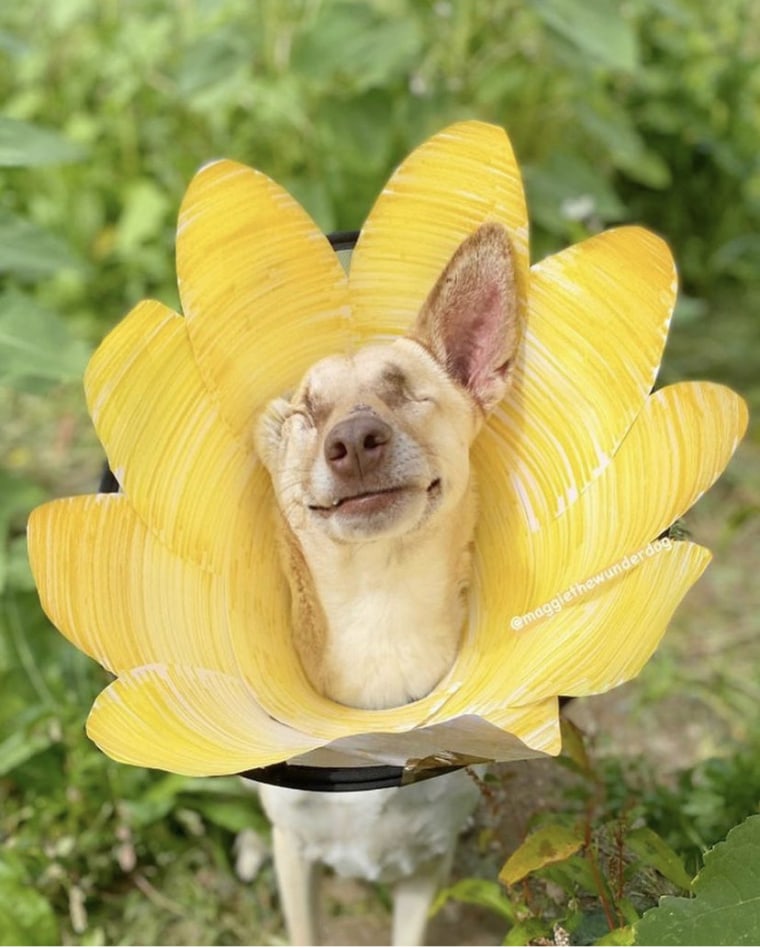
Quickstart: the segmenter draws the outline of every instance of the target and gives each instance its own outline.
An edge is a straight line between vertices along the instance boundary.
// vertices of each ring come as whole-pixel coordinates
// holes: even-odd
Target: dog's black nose
[[[383,458],[386,445],[391,441],[392,428],[371,412],[360,412],[350,416],[335,425],[326,436],[324,447],[324,455],[329,466],[339,475],[345,477],[363,476],[377,466]]]

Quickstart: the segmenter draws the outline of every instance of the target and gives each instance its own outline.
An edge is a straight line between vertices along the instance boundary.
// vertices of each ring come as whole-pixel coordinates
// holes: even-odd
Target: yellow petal
[[[661,389],[649,397],[611,463],[565,514],[532,536],[532,565],[527,570],[531,581],[525,585],[519,613],[543,603],[548,598],[646,546],[695,503],[724,470],[746,428],[748,419],[746,404],[736,393],[721,385],[703,382],[683,382]]]
[[[347,283],[344,271],[325,237],[299,205],[282,188],[261,173],[227,160],[205,166],[192,180],[181,206],[177,238],[177,264],[180,294],[194,351],[206,384],[219,398],[222,413],[234,432],[246,440],[250,438],[253,416],[266,402],[292,388],[313,362],[332,353],[345,350],[351,341],[348,319]]]
[[[485,221],[499,221],[508,229],[516,256],[519,293],[524,305],[528,266],[528,223],[521,175],[504,129],[471,120],[451,126],[429,139],[407,157],[391,178],[369,214],[351,261],[350,279],[354,324],[362,340],[379,336],[394,337],[408,332],[432,287],[459,244]]]
[[[511,635],[511,649],[505,651],[504,662],[509,669],[519,670],[520,683],[511,695],[511,702],[532,702],[550,695],[587,695],[604,692],[636,676],[657,647],[677,606],[705,569],[711,556],[709,551],[693,543],[669,542],[668,546],[645,555],[626,570],[626,561],[620,563],[621,573],[609,578],[602,574],[594,578],[590,593],[580,589],[551,617],[544,617]]]
[[[531,270],[529,308],[525,336],[516,366],[514,383],[490,426],[500,427],[505,476],[520,501],[529,529],[535,530],[565,510],[608,465],[652,387],[660,361],[676,291],[675,269],[669,250],[659,238],[639,227],[610,230],[550,257]]]
[[[124,495],[97,495],[57,500],[37,508],[30,517],[28,533],[29,557],[44,611],[59,630],[81,650],[115,673],[155,662],[174,662],[232,672],[237,668],[227,625],[226,591],[220,577],[184,561],[163,547],[139,520]]]
[[[251,478],[256,464],[250,443],[233,437],[200,376],[188,338],[186,321],[159,303],[144,300],[104,340],[88,364],[84,383],[91,415],[116,477],[141,518],[168,548],[202,566],[220,566],[228,555],[231,536],[250,506]]]
[[[183,667],[152,666],[130,671],[109,686],[96,700],[87,723],[88,736],[108,755],[119,762],[195,776],[230,774],[275,763],[316,747],[316,741],[274,721],[263,712],[240,679],[220,673]]]

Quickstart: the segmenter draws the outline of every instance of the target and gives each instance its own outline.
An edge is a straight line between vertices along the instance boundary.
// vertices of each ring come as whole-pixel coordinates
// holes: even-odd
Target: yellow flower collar
[[[192,775],[228,774],[290,760],[311,764],[404,764],[425,758],[506,760],[560,751],[557,697],[601,693],[635,676],[656,647],[677,604],[706,567],[710,552],[692,543],[656,539],[721,474],[746,426],[746,405],[728,388],[704,382],[681,383],[652,392],[676,292],[675,268],[665,243],[640,227],[609,230],[529,267],[527,214],[519,171],[504,131],[476,121],[447,127],[412,153],[389,180],[363,227],[347,276],[323,234],[290,196],[262,173],[225,160],[206,166],[193,178],[181,207],[177,236],[177,266],[183,317],[154,301],[142,301],[106,338],[90,361],[85,382],[90,413],[122,492],[56,500],[33,511],[29,526],[29,554],[44,610],[67,639],[118,676],[95,700],[87,733],[107,754],[120,761]],[[253,419],[270,399],[292,388],[312,363],[327,355],[405,333],[457,245],[488,219],[507,227],[516,256],[524,329],[514,384],[472,448],[480,501],[470,622],[455,666],[431,694],[400,709],[364,710],[341,706],[317,694],[305,678],[290,640],[287,587],[276,556],[272,485],[252,449]]]

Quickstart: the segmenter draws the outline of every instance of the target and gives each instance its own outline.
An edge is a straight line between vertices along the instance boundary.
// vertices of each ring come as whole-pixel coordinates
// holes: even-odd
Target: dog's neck
[[[299,542],[290,531],[286,532],[292,596],[295,644],[308,677],[318,691],[345,705],[366,708],[387,708],[401,705],[428,694],[453,664],[464,625],[474,519],[474,494],[471,489],[456,509],[431,528],[406,537],[359,543],[338,543],[321,536],[306,535]]]

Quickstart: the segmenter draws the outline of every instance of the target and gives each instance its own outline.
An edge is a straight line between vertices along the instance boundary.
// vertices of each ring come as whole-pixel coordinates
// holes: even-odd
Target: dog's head
[[[313,365],[290,398],[273,400],[262,415],[256,433],[257,451],[271,474],[279,505],[296,537],[308,531],[343,543],[393,537],[418,531],[456,507],[467,493],[469,482],[469,448],[485,417],[505,393],[518,340],[514,268],[510,244],[503,226],[486,223],[459,246],[424,304],[411,335],[389,344],[368,345],[351,356],[332,356]]]

